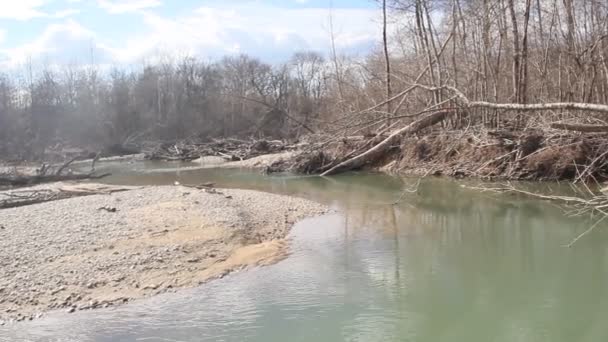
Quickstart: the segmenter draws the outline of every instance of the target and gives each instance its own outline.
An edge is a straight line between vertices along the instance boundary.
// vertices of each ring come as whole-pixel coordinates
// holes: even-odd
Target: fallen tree
[[[607,188],[600,189],[599,191],[594,191],[585,185],[583,190],[574,188],[579,195],[568,196],[558,195],[550,195],[533,192],[517,188],[509,183],[499,187],[468,187],[466,188],[484,192],[509,193],[518,194],[530,197],[554,202],[563,204],[567,208],[566,213],[571,216],[577,216],[588,215],[592,217],[596,213],[601,216],[589,228],[578,235],[568,243],[564,247],[571,247],[582,238],[590,233],[602,223],[608,216],[608,203]]]
[[[446,119],[447,117],[456,113],[456,111],[450,110],[443,110],[429,115],[421,119],[417,120],[403,128],[400,129],[391,134],[379,143],[366,151],[354,157],[340,163],[334,166],[320,175],[326,176],[354,169],[360,168],[367,164],[374,162],[379,158],[394,144],[398,142],[402,136],[414,134],[424,129],[434,125]]]
[[[100,184],[75,184],[57,183],[50,185],[42,185],[25,189],[2,191],[0,193],[0,209],[5,209],[18,207],[75,197],[103,194],[108,194],[137,189],[137,187],[121,186],[116,186]]]
[[[594,125],[578,124],[556,123],[551,124],[551,128],[556,129],[571,131],[577,132],[592,133],[604,132],[608,132],[608,126],[604,125]]]
[[[396,119],[411,118],[430,111],[434,112],[403,127],[390,134],[387,138],[367,149],[345,160],[336,159],[333,164],[320,174],[326,176],[364,167],[375,163],[384,156],[391,147],[400,142],[402,138],[416,133],[432,126],[459,112],[468,113],[468,109],[477,108],[504,111],[519,111],[517,112],[556,110],[575,110],[608,113],[608,106],[600,104],[580,103],[549,103],[543,104],[493,103],[481,101],[471,101],[459,90],[450,86],[434,87],[418,84],[413,84],[408,89],[392,99],[396,99],[400,96],[405,96],[415,89],[420,89],[435,93],[440,92],[451,92],[453,97],[437,105],[432,106],[417,114],[395,117]],[[608,132],[608,126],[602,126],[582,125],[555,123],[553,128],[582,132]],[[458,110],[437,108],[452,101]]]
[[[69,172],[65,172],[72,163],[79,158],[74,158],[59,166],[53,166],[48,164],[44,164],[32,174],[15,171],[8,175],[0,176],[0,186],[9,187],[18,187],[29,186],[37,184],[46,183],[65,181],[83,180],[88,179],[100,179],[109,176],[109,173],[99,174],[95,174],[95,164],[99,158],[98,154],[92,161],[90,172],[84,173],[75,173],[70,170]]]

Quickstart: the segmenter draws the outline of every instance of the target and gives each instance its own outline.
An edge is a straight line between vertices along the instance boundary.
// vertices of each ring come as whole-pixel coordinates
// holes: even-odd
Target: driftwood
[[[448,117],[455,114],[457,112],[450,109],[436,112],[414,122],[398,130],[391,134],[385,139],[365,152],[338,164],[321,174],[322,176],[326,176],[346,171],[360,168],[376,160],[381,157],[395,144],[404,136],[414,134],[425,128],[432,126],[444,120]]]
[[[0,192],[0,209],[5,209],[18,207],[75,197],[86,196],[100,194],[108,194],[137,189],[137,187],[121,186],[115,186],[99,184],[75,184],[57,183],[57,184],[41,186],[18,190],[10,190]]]
[[[39,168],[35,174],[22,174],[16,173],[0,177],[0,186],[18,187],[29,186],[37,184],[46,183],[65,181],[69,181],[91,179],[100,179],[112,175],[108,173],[96,175],[95,172],[95,164],[99,158],[99,153],[92,161],[90,173],[71,173],[64,174],[64,171],[79,158],[74,158],[59,166],[56,171],[52,172],[53,167],[49,166],[48,164],[44,164]]]
[[[461,91],[454,87],[449,86],[433,87],[419,84],[415,84],[411,86],[433,92],[445,90],[452,92],[456,96],[458,104],[463,108],[482,108],[498,110],[533,111],[562,110],[575,110],[608,113],[608,105],[588,103],[565,102],[549,103],[528,104],[510,103],[495,103],[483,101],[470,101]]]
[[[396,143],[404,136],[409,135],[436,124],[437,124],[458,111],[451,109],[438,109],[436,112],[413,122],[405,127],[398,130],[393,133],[387,138],[365,151],[353,157],[339,163],[321,174],[322,176],[326,176],[350,170],[357,169],[377,161]],[[416,89],[421,89],[432,92],[447,91],[455,94],[449,101],[454,101],[458,107],[464,110],[471,108],[482,108],[500,110],[533,111],[558,110],[577,110],[595,112],[608,113],[608,105],[585,103],[557,103],[535,104],[501,103],[493,103],[481,101],[471,101],[458,89],[450,86],[434,87],[414,83],[402,93],[398,94],[395,98],[406,94]],[[573,131],[588,132],[608,132],[608,126],[570,125],[558,123],[553,125],[554,128],[564,129]]]
[[[64,181],[82,180],[89,179],[100,179],[112,175],[108,173],[97,175],[90,173],[84,174],[48,175],[20,176],[8,177],[4,177],[0,178],[0,186],[25,186],[46,183]]]
[[[261,155],[281,152],[296,148],[291,146],[280,140],[249,140],[229,139],[216,139],[207,142],[203,142],[192,139],[169,143],[160,144],[152,150],[146,153],[146,158],[153,160],[188,161],[194,160],[206,156],[218,156],[230,161],[237,161],[249,159]]]
[[[571,247],[582,238],[590,233],[602,223],[608,216],[608,197],[606,193],[606,188],[600,190],[600,192],[595,192],[585,185],[585,189],[586,195],[567,196],[553,195],[548,195],[519,189],[510,184],[500,187],[474,187],[464,186],[464,187],[475,190],[487,192],[487,191],[501,193],[512,193],[519,194],[543,200],[547,200],[556,202],[560,202],[573,210],[566,212],[571,216],[592,215],[599,212],[600,218],[586,230],[578,235],[568,243],[564,247]],[[574,189],[580,193],[580,189]]]
[[[602,125],[594,125],[576,124],[556,123],[551,124],[551,128],[563,130],[579,132],[590,133],[608,132],[608,126]]]

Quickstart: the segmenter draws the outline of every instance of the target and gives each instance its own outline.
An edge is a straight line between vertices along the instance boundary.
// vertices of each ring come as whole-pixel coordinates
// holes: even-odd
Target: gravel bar
[[[319,215],[327,211],[325,206],[302,199],[246,190],[200,189],[178,186],[144,187],[143,188],[114,194],[72,198],[11,209],[0,210],[0,324],[34,319],[51,310],[65,310],[73,312],[111,306],[183,287],[191,287],[225,275],[230,271],[250,266],[269,264],[284,258],[288,249],[284,239],[295,222],[306,217]]]

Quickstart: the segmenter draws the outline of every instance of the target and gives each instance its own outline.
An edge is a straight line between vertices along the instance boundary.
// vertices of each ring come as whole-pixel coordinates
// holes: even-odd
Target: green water
[[[415,194],[407,194],[398,205],[390,205],[416,181],[380,175],[352,174],[329,178],[281,175],[269,177],[254,172],[230,170],[163,171],[176,165],[152,163],[103,165],[115,173],[107,182],[125,184],[195,184],[211,181],[222,187],[239,187],[300,196],[327,203],[339,212],[301,222],[292,231],[292,256],[276,265],[237,273],[195,289],[163,295],[117,308],[72,314],[56,313],[36,321],[0,328],[0,340],[65,341],[434,341],[465,342],[510,341],[608,341],[608,235],[602,226],[570,248],[562,247],[594,222],[588,218],[570,218],[549,203],[513,196],[484,194],[464,188],[456,181],[441,179],[423,180]]]

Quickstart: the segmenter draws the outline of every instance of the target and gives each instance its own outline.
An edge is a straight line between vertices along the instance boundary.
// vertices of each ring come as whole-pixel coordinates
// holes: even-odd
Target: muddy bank
[[[473,177],[485,179],[524,180],[606,180],[608,173],[608,135],[604,133],[579,133],[554,130],[545,131],[541,130],[512,131],[507,130],[469,130],[430,132],[401,138],[384,151],[371,156],[352,170],[377,170],[390,173],[419,176],[430,175],[441,175],[455,177]],[[336,139],[320,148],[294,153],[291,158],[278,161],[270,166],[271,171],[290,171],[299,173],[320,174],[345,161],[362,154],[387,137],[378,137],[357,137],[357,139]]]
[[[326,212],[326,207],[301,199],[245,190],[201,190],[184,187],[170,186],[166,187],[150,187],[107,195],[98,195],[62,200],[0,211],[0,317],[1,323],[32,319],[50,310],[66,310],[71,312],[115,305],[182,287],[191,287],[243,267],[272,263],[284,257],[287,251],[284,239],[296,220]]]
[[[525,180],[595,180],[600,181],[605,180],[608,169],[608,159],[605,152],[608,145],[608,136],[604,134],[586,134],[546,132],[535,130],[521,132],[501,131],[467,132],[449,132],[404,140],[394,160],[384,165],[383,170],[408,174],[421,174],[444,175],[455,177],[473,177],[487,179]]]

